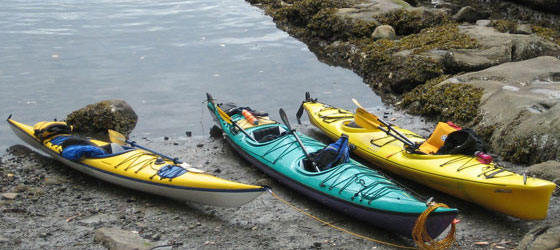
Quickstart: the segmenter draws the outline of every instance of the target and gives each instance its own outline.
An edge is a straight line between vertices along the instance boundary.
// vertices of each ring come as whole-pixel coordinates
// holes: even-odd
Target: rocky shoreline
[[[372,0],[361,1],[353,0],[306,0],[302,1],[262,0],[248,0],[252,4],[262,9],[276,21],[277,26],[306,43],[324,62],[351,69],[363,78],[385,101],[414,114],[422,115],[435,120],[450,120],[475,129],[490,144],[492,151],[507,160],[522,164],[532,164],[543,161],[560,159],[560,123],[554,118],[560,115],[557,104],[560,99],[560,39],[558,12],[541,12],[505,1],[490,3],[486,1],[458,1],[454,2],[432,1]],[[485,75],[478,78],[464,78],[468,75]],[[495,105],[510,108],[506,113]],[[524,102],[517,102],[519,95]]]

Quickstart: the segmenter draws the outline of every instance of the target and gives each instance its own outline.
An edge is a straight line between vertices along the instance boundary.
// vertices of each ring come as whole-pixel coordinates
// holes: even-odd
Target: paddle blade
[[[215,106],[222,120],[226,121],[229,124],[233,123],[232,122],[232,118],[224,111],[219,107],[217,105]]]
[[[108,133],[110,141],[114,143],[116,143],[120,145],[126,145],[126,137],[120,133],[114,130],[110,129],[108,129]]]
[[[357,125],[364,128],[371,129],[378,129],[381,125],[378,121],[378,117],[370,113],[364,109],[360,107],[358,107],[354,116],[354,119]]]
[[[283,122],[288,128],[289,130],[293,130],[292,129],[286,114],[284,110],[281,108],[280,107],[279,112],[280,116]]]

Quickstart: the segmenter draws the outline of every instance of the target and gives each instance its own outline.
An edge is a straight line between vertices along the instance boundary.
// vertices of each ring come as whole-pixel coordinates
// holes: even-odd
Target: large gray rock
[[[154,244],[142,238],[137,234],[127,231],[121,229],[113,228],[100,228],[95,231],[94,241],[100,243],[105,247],[110,250],[148,250],[154,248]]]
[[[125,135],[129,135],[136,125],[138,117],[132,108],[123,100],[108,100],[88,105],[81,109],[73,112],[68,115],[66,119],[66,122],[74,127],[74,132],[90,135],[106,134],[108,129],[113,129]]]
[[[368,22],[377,22],[374,17],[375,16],[383,14],[393,10],[405,8],[410,8],[410,5],[404,1],[396,0],[371,0],[367,3],[354,5],[353,7],[349,8],[341,8],[337,10],[337,16],[345,18],[353,19],[357,19]]]
[[[560,248],[560,224],[556,224],[554,225],[543,225],[533,228],[530,232],[525,235],[521,241],[516,249],[519,250],[552,250]]]
[[[554,182],[558,185],[559,183],[560,185],[560,162],[558,161],[551,160],[549,161],[548,161],[533,165],[529,167],[526,171],[528,175],[547,180]]]
[[[499,46],[496,46],[484,49],[451,49],[445,55],[442,62],[447,70],[458,72],[482,70],[489,67],[511,61],[511,47],[503,45]]]
[[[460,27],[460,31],[477,40],[481,48],[473,49],[450,49],[441,62],[447,70],[454,72],[460,72],[480,70],[507,62],[525,60],[541,56],[551,56],[560,57],[560,46],[534,34],[530,35],[512,34],[499,32],[491,27],[475,25],[465,25]]]
[[[536,35],[526,35],[503,33],[491,27],[471,25],[466,25],[464,26],[460,26],[460,31],[477,40],[480,45],[484,49],[500,46],[505,46],[510,49],[511,61],[517,61],[524,60],[541,56],[560,56],[560,46],[554,43]]]
[[[439,84],[452,83],[466,83],[483,89],[483,95],[480,108],[483,119],[478,124],[478,128],[495,128],[490,139],[491,152],[500,154],[509,160],[521,163],[532,163],[550,160],[560,160],[560,81],[555,76],[560,74],[560,60],[550,56],[545,56],[523,61],[506,63],[480,71],[464,74],[447,80]]]

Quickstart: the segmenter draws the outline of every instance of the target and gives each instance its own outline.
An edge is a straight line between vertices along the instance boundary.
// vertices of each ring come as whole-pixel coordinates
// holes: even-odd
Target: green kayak
[[[239,154],[262,171],[278,181],[325,205],[381,228],[402,234],[411,238],[414,225],[418,218],[428,207],[427,203],[418,200],[409,193],[377,171],[369,168],[351,159],[323,170],[313,166],[314,161],[308,160],[308,153],[312,155],[324,149],[327,145],[289,129],[289,127],[269,119],[267,114],[260,114],[256,112],[250,112],[249,116],[244,116],[250,108],[238,107],[232,104],[216,104],[211,95],[207,94],[209,110],[217,124],[223,131],[226,139]],[[438,207],[429,216],[425,223],[428,234],[434,238],[441,234],[452,222],[456,216],[458,211],[452,208]],[[298,139],[304,146],[305,150],[300,146]]]

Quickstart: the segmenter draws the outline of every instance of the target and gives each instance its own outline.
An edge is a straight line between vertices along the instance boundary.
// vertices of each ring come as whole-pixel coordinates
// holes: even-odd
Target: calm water
[[[305,45],[276,28],[270,17],[241,0],[201,0],[179,1],[145,0],[93,0],[89,1],[59,0],[30,1],[18,0],[1,0],[0,17],[0,117],[6,117],[12,113],[14,119],[30,124],[43,120],[64,119],[67,114],[86,105],[107,99],[125,99],[140,117],[133,134],[150,137],[185,137],[185,131],[192,131],[194,136],[206,136],[212,123],[208,112],[203,104],[206,92],[210,92],[219,102],[231,101],[271,113],[272,118],[278,118],[278,108],[283,107],[295,124],[295,114],[307,90],[324,102],[351,108],[351,97],[357,98],[367,107],[382,105],[380,99],[352,71],[321,64]],[[0,128],[0,150],[20,142],[5,122]]]

